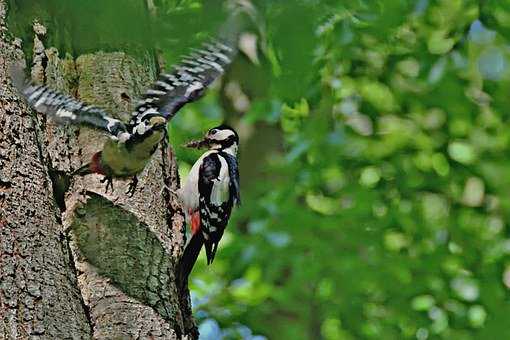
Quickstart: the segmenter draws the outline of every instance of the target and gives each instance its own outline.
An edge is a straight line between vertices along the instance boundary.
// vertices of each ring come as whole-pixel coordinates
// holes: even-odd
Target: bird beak
[[[194,148],[198,149],[204,147],[209,147],[211,142],[206,136],[204,139],[191,141],[185,144],[184,146],[190,148]]]

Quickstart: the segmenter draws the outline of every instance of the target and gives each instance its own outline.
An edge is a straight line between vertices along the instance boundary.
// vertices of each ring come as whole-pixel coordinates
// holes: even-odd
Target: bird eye
[[[218,129],[213,129],[209,131],[209,134],[212,135],[216,134],[218,131]]]

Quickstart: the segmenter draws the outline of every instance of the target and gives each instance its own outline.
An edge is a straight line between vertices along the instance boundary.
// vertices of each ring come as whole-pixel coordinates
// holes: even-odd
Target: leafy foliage
[[[508,295],[510,273],[508,228],[510,177],[505,156],[509,151],[508,108],[509,70],[505,18],[510,11],[498,2],[488,2],[480,9],[475,1],[385,1],[331,4],[326,1],[300,1],[298,6],[266,3],[267,47],[265,64],[271,90],[263,97],[254,99],[240,123],[252,132],[241,154],[241,167],[247,161],[249,177],[243,176],[244,206],[238,211],[214,267],[208,269],[201,261],[192,278],[196,309],[209,325],[212,317],[225,327],[240,323],[269,338],[350,339],[386,339],[407,338],[486,339],[510,337],[503,317],[509,312]],[[267,137],[267,125],[277,127],[279,140],[270,150],[251,147]],[[191,126],[196,117],[181,115],[171,129]],[[250,92],[250,81],[239,77],[238,81]],[[201,110],[211,103],[200,103]]]
[[[240,57],[221,86],[199,102],[186,107],[170,124],[170,136],[184,176],[197,156],[179,145],[225,119],[239,128],[242,140],[241,159],[243,206],[234,214],[214,264],[209,269],[200,258],[191,278],[194,303],[203,338],[250,339],[259,334],[271,339],[483,339],[510,338],[507,322],[510,281],[510,242],[507,224],[510,218],[510,163],[506,158],[510,148],[509,120],[510,92],[509,51],[510,8],[504,1],[444,0],[381,0],[371,1],[297,0],[290,3],[270,0],[255,2],[262,19],[252,31],[258,35],[259,66],[249,62],[245,54]],[[170,63],[187,46],[215,32],[223,18],[217,1],[156,0],[157,15],[150,20],[157,46]]]

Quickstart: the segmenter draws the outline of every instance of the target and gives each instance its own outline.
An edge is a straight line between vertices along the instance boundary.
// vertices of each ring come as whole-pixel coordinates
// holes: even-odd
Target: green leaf
[[[429,295],[419,295],[421,296],[417,296],[412,300],[411,304],[413,309],[419,311],[428,311],[431,307],[435,305],[435,300],[433,296]]]
[[[371,81],[365,80],[360,87],[360,92],[364,99],[371,104],[377,109],[383,112],[390,112],[394,110],[398,107],[397,103],[390,89],[387,85],[380,83],[376,81]]]
[[[448,148],[448,152],[451,158],[456,161],[460,163],[466,164],[470,164],[474,162],[477,157],[474,148],[469,143],[459,141],[451,142]]]
[[[450,51],[455,43],[455,39],[447,37],[448,33],[447,31],[440,30],[432,32],[428,40],[428,49],[430,53],[435,54],[444,54]]]

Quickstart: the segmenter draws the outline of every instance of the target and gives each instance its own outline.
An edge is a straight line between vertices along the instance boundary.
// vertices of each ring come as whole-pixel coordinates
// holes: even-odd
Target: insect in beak
[[[204,139],[191,141],[185,144],[184,146],[190,148],[196,148],[198,149],[203,147],[207,147],[210,145],[210,141],[206,136]]]

